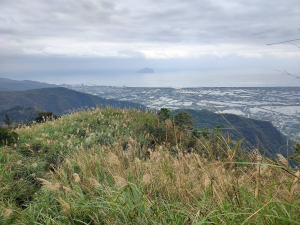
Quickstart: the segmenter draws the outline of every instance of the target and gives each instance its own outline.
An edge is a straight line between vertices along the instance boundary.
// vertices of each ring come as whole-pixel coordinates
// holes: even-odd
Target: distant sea
[[[106,86],[118,86],[139,87],[171,87],[175,88],[192,87],[261,87],[284,86],[300,86],[300,79],[295,79],[295,77],[284,75],[278,72],[270,70],[264,73],[253,71],[234,71],[230,72],[216,71],[186,71],[160,72],[144,74],[129,72],[108,72],[78,73],[74,74],[70,73],[64,74],[51,74],[47,73],[43,74],[31,74],[11,76],[6,78],[21,80],[32,80],[54,84],[80,84]]]

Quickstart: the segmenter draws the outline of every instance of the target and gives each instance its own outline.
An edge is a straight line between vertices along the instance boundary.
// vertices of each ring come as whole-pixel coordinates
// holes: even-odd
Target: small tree
[[[15,132],[11,131],[8,129],[0,126],[0,146],[3,145],[11,145],[17,142],[18,138],[18,134]]]
[[[300,162],[300,144],[297,142],[294,146],[293,144],[294,150],[293,156],[292,154],[289,158],[292,160]]]
[[[160,120],[163,121],[164,121],[171,118],[170,110],[169,110],[166,108],[161,108],[160,112],[158,114]]]
[[[8,126],[12,125],[11,124],[10,118],[8,114],[6,112],[6,119],[4,119],[4,123]]]
[[[174,121],[175,125],[177,125],[180,129],[187,130],[192,130],[194,126],[194,123],[191,115],[186,112],[182,111],[181,112],[175,115],[174,117]]]
[[[216,127],[216,131],[221,134],[224,132],[221,130],[221,125],[217,125]]]

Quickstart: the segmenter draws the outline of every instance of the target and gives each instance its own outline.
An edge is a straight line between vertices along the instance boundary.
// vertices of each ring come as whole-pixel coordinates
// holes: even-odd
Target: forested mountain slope
[[[35,106],[16,106],[9,109],[4,110],[0,112],[0,125],[3,125],[6,118],[6,114],[8,114],[9,118],[12,123],[23,123],[23,124],[27,122],[32,121],[39,115],[37,114],[43,111],[43,110]]]
[[[65,88],[59,87],[57,88],[46,88],[15,92],[0,92],[0,111],[16,106],[22,105],[27,106],[35,106],[45,111],[51,111],[56,114],[61,115],[69,110],[78,109],[84,107],[95,107],[98,105],[104,107],[108,105],[115,107],[126,108],[134,108],[145,109],[145,107],[139,104],[129,102],[106,99],[88,94],[82,93]]]
[[[259,149],[262,154],[266,150],[267,150],[266,154],[270,157],[275,157],[276,154],[279,153],[286,157],[287,155],[287,138],[276,129],[270,122],[241,117],[233,114],[223,114],[226,120],[220,115],[207,110],[197,110],[185,109],[186,112],[192,115],[195,124],[195,128],[199,129],[208,128],[214,128],[220,124],[224,133],[230,133],[232,139],[234,140],[241,139],[248,148],[257,148],[259,142]],[[289,140],[289,148],[290,155],[293,150],[292,149],[293,141]],[[180,110],[176,110],[175,113],[182,111]],[[227,123],[229,122],[234,128],[233,128]]]

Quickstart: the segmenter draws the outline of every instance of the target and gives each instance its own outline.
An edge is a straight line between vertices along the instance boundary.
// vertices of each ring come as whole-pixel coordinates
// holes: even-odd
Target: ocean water
[[[175,88],[192,87],[260,87],[283,86],[300,86],[300,79],[295,79],[295,77],[284,75],[276,71],[263,71],[265,72],[257,71],[238,71],[188,71],[160,72],[145,74],[126,72],[113,72],[73,73],[63,73],[57,74],[45,73],[8,76],[7,78],[21,80],[32,80],[55,84],[83,84],[90,85],[113,86],[143,87],[171,87]]]

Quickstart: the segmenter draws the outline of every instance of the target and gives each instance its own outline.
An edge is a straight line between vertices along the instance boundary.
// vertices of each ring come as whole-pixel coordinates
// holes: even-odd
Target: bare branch
[[[274,45],[284,43],[295,41],[300,40],[300,39],[295,39],[293,40],[286,41],[275,43],[271,43],[266,45]]]
[[[300,79],[300,77],[289,73],[285,70],[283,71],[278,70],[274,69],[276,71],[284,74],[285,75],[293,76],[294,77]]]

